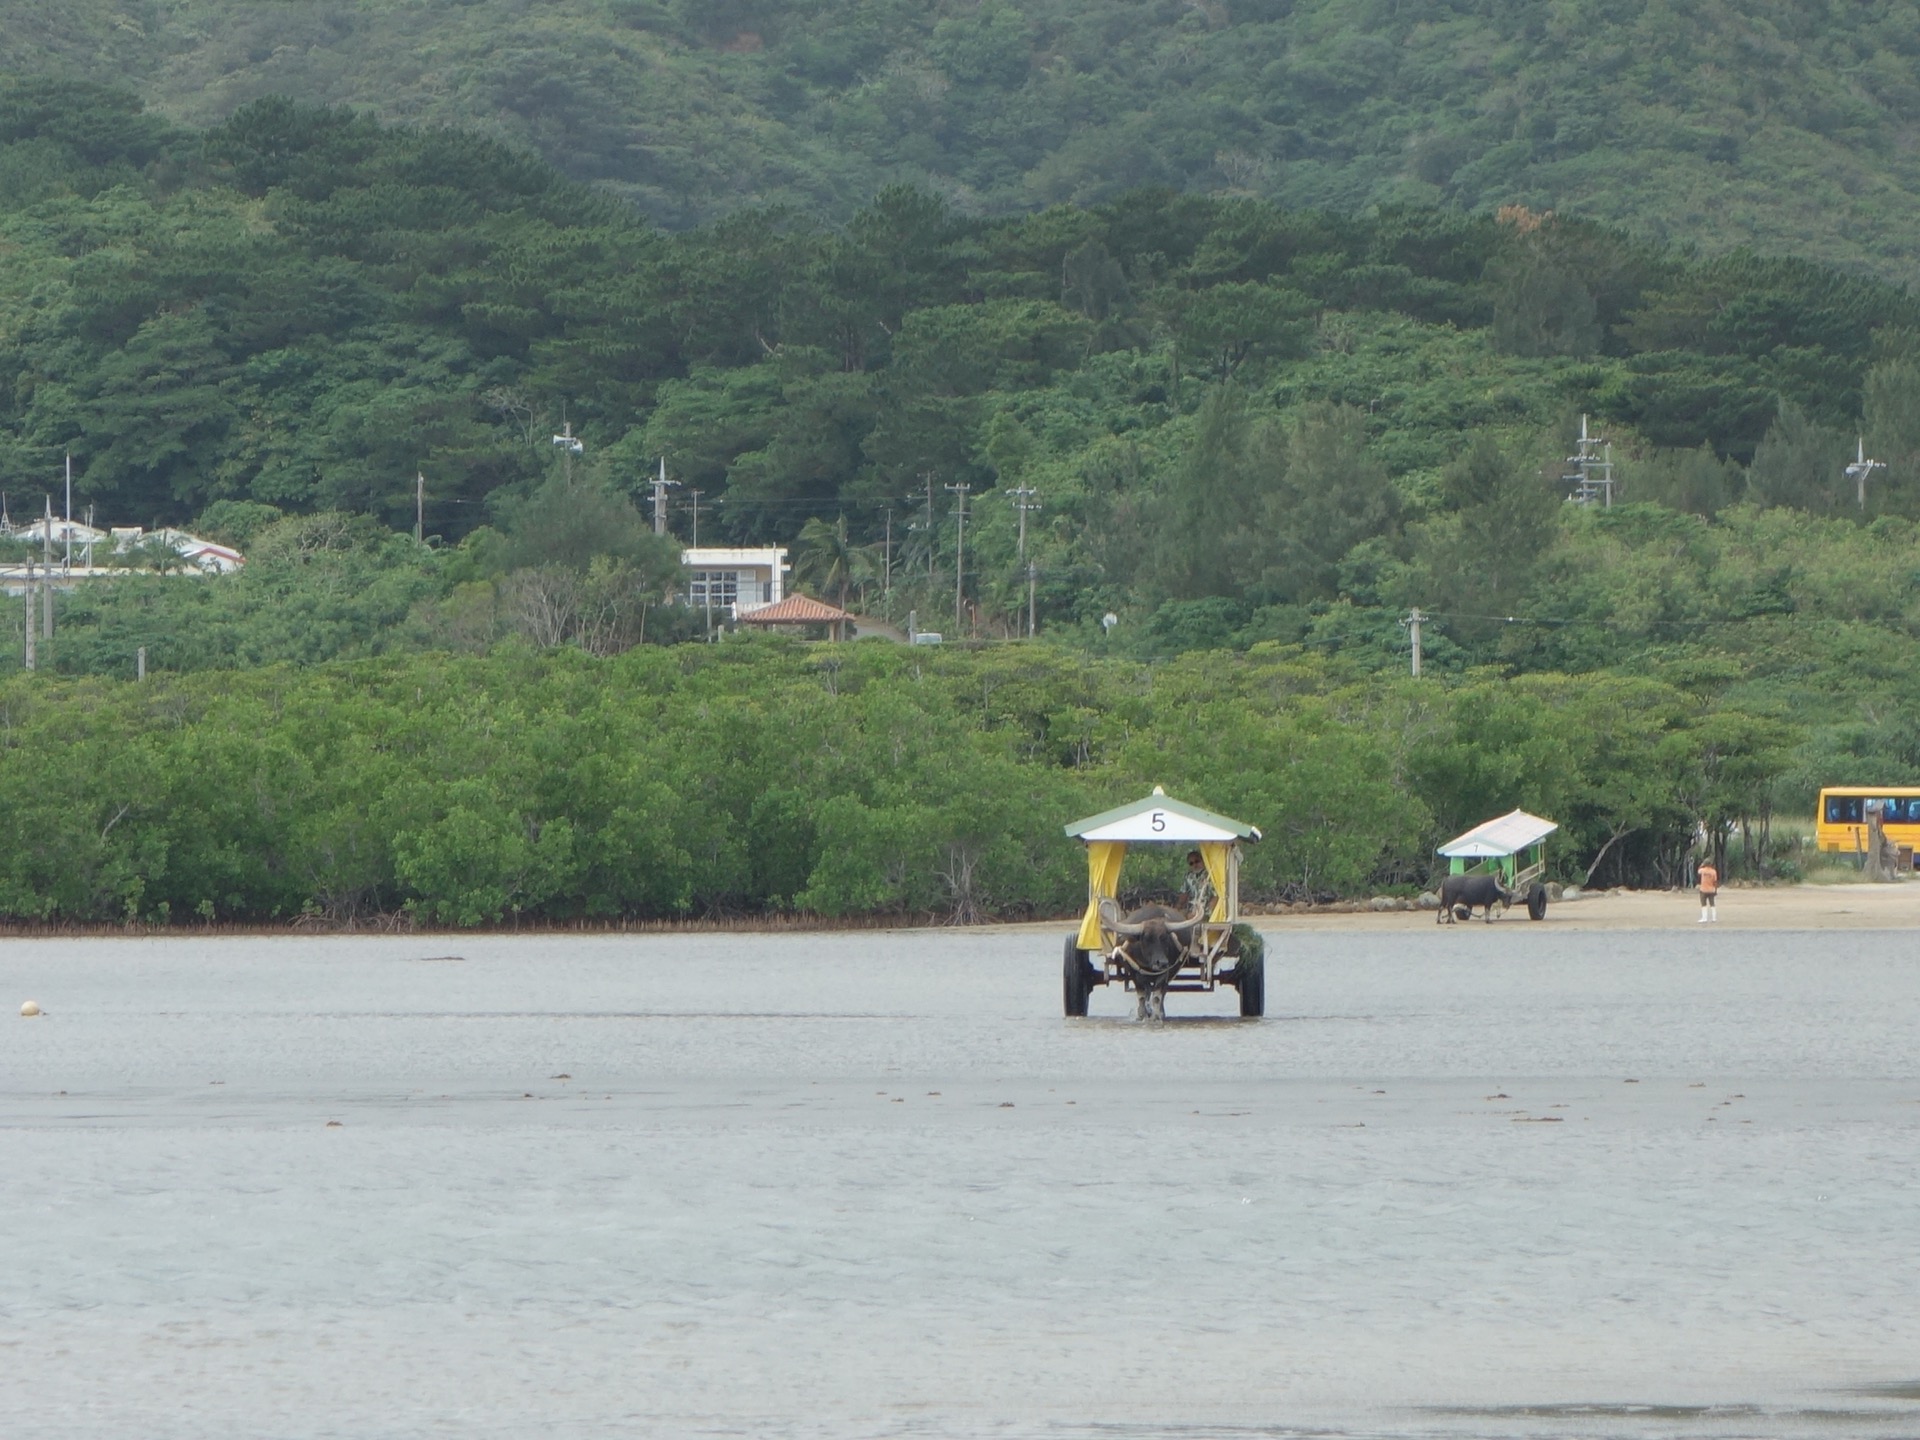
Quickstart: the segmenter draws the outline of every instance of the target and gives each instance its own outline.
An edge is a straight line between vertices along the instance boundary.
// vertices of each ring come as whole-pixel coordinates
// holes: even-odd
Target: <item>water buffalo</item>
[[[1127,965],[1138,997],[1136,1015],[1140,1019],[1164,1019],[1164,998],[1166,987],[1183,963],[1194,927],[1200,923],[1201,917],[1188,915],[1165,905],[1145,905],[1128,913],[1123,919],[1111,922],[1111,928],[1120,938],[1113,954]]]
[[[1485,907],[1485,920],[1491,922],[1493,905],[1497,903],[1504,909],[1510,907],[1514,895],[1501,885],[1499,877],[1492,874],[1450,874],[1443,879],[1439,890],[1440,908],[1436,923],[1454,924],[1457,909],[1463,912],[1459,918],[1471,920],[1473,909]]]

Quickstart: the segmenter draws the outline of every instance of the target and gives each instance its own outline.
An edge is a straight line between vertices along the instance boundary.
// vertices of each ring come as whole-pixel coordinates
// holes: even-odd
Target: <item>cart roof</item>
[[[1438,854],[1450,858],[1487,858],[1508,856],[1537,843],[1559,828],[1556,823],[1517,809],[1504,816],[1486,822],[1438,848]]]
[[[1226,842],[1241,839],[1256,841],[1262,837],[1259,828],[1167,797],[1157,785],[1150,796],[1064,826],[1067,835],[1089,842],[1177,843]]]

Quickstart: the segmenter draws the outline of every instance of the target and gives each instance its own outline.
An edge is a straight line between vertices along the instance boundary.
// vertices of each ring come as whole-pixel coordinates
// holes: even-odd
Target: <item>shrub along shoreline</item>
[[[1517,805],[1556,818],[1555,875],[1602,884],[1677,884],[1698,828],[1763,838],[1800,729],[1646,676],[1478,673],[1444,682],[1371,674],[1293,646],[1192,654],[1149,665],[1030,644],[934,654],[876,643],[825,647],[739,639],[715,646],[645,647],[611,658],[506,645],[483,657],[417,654],[316,666],[154,677],[145,683],[17,675],[0,684],[0,790],[15,840],[0,856],[0,920],[32,924],[380,926],[386,916],[431,930],[816,917],[824,923],[1019,920],[1070,914],[1084,893],[1083,859],[1062,824],[1162,785],[1171,793],[1262,825],[1267,839],[1248,851],[1242,892],[1252,905],[1424,884],[1436,840]]]

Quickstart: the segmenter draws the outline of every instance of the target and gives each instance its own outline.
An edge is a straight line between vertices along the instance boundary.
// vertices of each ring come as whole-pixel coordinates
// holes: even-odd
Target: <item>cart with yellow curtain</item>
[[[1084,842],[1089,866],[1088,901],[1079,929],[1067,937],[1063,965],[1063,1005],[1067,1017],[1086,1016],[1093,988],[1116,983],[1137,995],[1141,1016],[1164,1014],[1162,997],[1169,992],[1211,992],[1223,985],[1236,989],[1242,1017],[1260,1017],[1264,1010],[1264,962],[1258,938],[1238,923],[1241,846],[1261,839],[1259,828],[1170,798],[1158,785],[1147,798],[1069,824],[1065,834]],[[1182,907],[1148,906],[1123,911],[1119,896],[1120,875],[1131,846],[1179,847],[1200,853],[1207,884]]]

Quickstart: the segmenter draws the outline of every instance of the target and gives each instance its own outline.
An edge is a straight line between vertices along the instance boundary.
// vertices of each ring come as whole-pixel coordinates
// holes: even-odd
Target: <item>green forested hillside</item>
[[[888,182],[931,186],[967,214],[1003,214],[1057,203],[1096,204],[1149,184],[1351,212],[1382,204],[1549,207],[1716,252],[1747,244],[1911,278],[1920,223],[1920,10],[1909,0],[1602,0],[1578,5],[1516,0],[812,0],[502,0],[304,0],[296,5],[237,0],[0,0],[0,72],[123,78],[172,119],[206,125],[265,95],[362,106],[387,119],[459,125],[534,148],[572,178],[596,182],[673,227],[709,221],[747,204],[777,203],[843,221]]]
[[[568,420],[587,440],[581,478],[634,494],[663,453],[678,480],[703,493],[710,537],[791,541],[814,519],[855,549],[938,571],[950,536],[948,486],[969,485],[976,508],[967,568],[988,623],[1010,616],[1017,565],[1013,481],[1040,489],[1033,527],[1049,618],[1222,596],[1257,607],[1397,596],[1412,564],[1431,603],[1451,585],[1443,535],[1474,545],[1475,505],[1499,513],[1509,549],[1540,551],[1557,531],[1555,478],[1583,409],[1614,431],[1622,496],[1710,516],[1739,503],[1843,514],[1855,498],[1838,469],[1856,431],[1887,461],[1860,516],[1920,517],[1920,305],[1903,289],[1798,261],[1738,253],[1707,259],[1516,207],[1492,216],[1403,207],[1357,217],[1155,189],[1005,220],[969,219],[926,191],[888,189],[838,229],[770,208],[671,234],[494,141],[264,100],[208,132],[177,129],[113,91],[36,81],[0,91],[0,488],[28,495],[74,454],[81,496],[118,521],[188,520],[215,503],[358,512],[409,525],[416,473],[427,476],[429,529],[451,541],[502,526],[558,467],[548,436]],[[1255,552],[1194,558],[1258,535]]]

